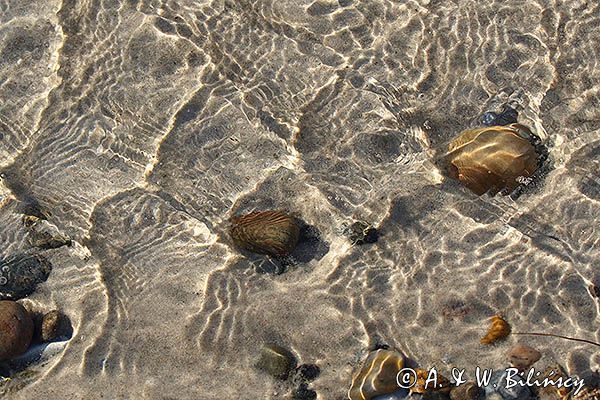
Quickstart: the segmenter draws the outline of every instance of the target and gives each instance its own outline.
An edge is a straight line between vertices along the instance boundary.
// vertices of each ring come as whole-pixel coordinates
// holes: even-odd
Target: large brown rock
[[[532,135],[531,131],[526,127],[520,124],[513,124],[506,126],[494,126],[464,131],[450,143],[446,157],[446,174],[457,180],[479,196],[487,192],[493,195],[503,190],[509,193],[516,189],[522,182],[533,175],[540,165],[540,155],[536,153],[536,148],[529,139]]]
[[[10,300],[0,301],[0,360],[8,360],[20,355],[27,350],[31,342],[33,334],[34,326],[31,316],[27,310],[20,304]]]

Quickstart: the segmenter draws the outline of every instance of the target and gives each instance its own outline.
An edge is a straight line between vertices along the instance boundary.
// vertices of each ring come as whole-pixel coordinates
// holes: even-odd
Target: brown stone
[[[349,400],[370,400],[380,395],[389,394],[400,389],[397,382],[397,376],[399,372],[404,366],[404,356],[398,352],[391,350],[380,349],[371,352],[363,363],[361,367],[353,377],[351,386],[348,395]]]
[[[41,340],[44,342],[50,342],[55,341],[60,338],[67,335],[67,325],[68,323],[65,316],[57,310],[54,310],[47,313],[43,316],[41,328]]]
[[[24,353],[28,348],[32,339],[34,327],[31,316],[27,310],[20,304],[10,300],[0,301],[0,360],[6,360],[11,359]]]
[[[542,355],[539,351],[531,347],[526,345],[518,344],[511,348],[507,354],[510,363],[514,367],[522,371],[527,369],[540,359]]]
[[[451,400],[482,400],[485,396],[485,391],[474,382],[467,382],[458,386],[453,386],[450,392],[450,396]]]
[[[231,225],[230,234],[235,244],[239,247],[258,254],[263,254],[275,257],[283,257],[289,255],[295,248],[299,239],[300,228],[293,217],[281,211],[260,211],[240,216],[236,216],[231,219],[232,227]]]
[[[510,192],[520,185],[520,179],[530,177],[539,168],[538,155],[534,146],[527,138],[532,135],[527,127],[519,124],[512,124],[507,126],[494,126],[464,131],[454,140],[450,143],[446,160],[446,174],[452,178],[459,180],[465,186],[478,195],[488,192],[493,195],[502,190]]]

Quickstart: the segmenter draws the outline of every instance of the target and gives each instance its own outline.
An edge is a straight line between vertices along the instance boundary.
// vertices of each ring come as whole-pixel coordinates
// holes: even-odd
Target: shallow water
[[[479,344],[492,314],[503,313],[517,331],[547,332],[598,341],[599,303],[588,285],[600,285],[599,257],[600,173],[600,5],[593,1],[496,0],[332,1],[247,0],[231,1],[108,1],[0,0],[0,224],[0,256],[31,250],[21,221],[24,204],[32,204],[50,214],[49,221],[74,240],[72,246],[42,251],[54,265],[50,277],[26,302],[43,309],[61,308],[72,319],[75,335],[62,352],[34,368],[39,374],[9,398],[224,399],[277,399],[289,397],[290,384],[277,382],[253,367],[263,342],[276,342],[293,350],[301,362],[319,364],[323,373],[312,385],[322,399],[345,399],[353,371],[368,348],[383,343],[399,348],[423,367],[435,366],[447,376],[452,367],[506,368],[506,350],[519,341],[541,350],[540,368],[554,361],[593,383],[600,363],[600,354],[594,346],[552,338],[515,336],[491,348]],[[456,183],[443,180],[433,161],[458,132],[478,125],[482,113],[509,101],[520,106],[519,121],[533,127],[549,148],[549,174],[517,198],[476,196]],[[299,250],[295,264],[280,276],[266,273],[263,259],[238,252],[227,237],[227,219],[236,213],[279,207],[300,216],[320,236]],[[359,218],[380,228],[377,244],[352,247],[341,233],[343,224]]]

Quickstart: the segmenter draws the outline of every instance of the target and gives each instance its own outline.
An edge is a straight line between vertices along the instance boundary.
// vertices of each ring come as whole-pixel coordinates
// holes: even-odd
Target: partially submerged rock
[[[0,261],[0,300],[10,299],[17,300],[25,297],[34,292],[37,285],[47,280],[52,269],[50,262],[41,255],[15,254]]]
[[[8,360],[23,354],[30,346],[33,335],[34,325],[30,314],[24,307],[15,301],[7,300],[2,300],[0,303],[0,360]]]
[[[231,237],[237,246],[255,253],[268,255],[274,257],[283,257],[289,255],[297,245],[300,233],[300,228],[293,217],[281,211],[259,211],[231,218],[232,226],[230,230]]]

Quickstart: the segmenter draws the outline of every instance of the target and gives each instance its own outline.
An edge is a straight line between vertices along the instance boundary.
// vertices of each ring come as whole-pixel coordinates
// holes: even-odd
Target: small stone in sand
[[[399,372],[404,366],[404,355],[398,352],[393,350],[380,349],[369,353],[361,367],[353,377],[351,385],[348,394],[349,400],[358,400],[371,399],[377,396],[390,394],[398,390],[397,377]]]
[[[542,355],[539,351],[529,346],[518,344],[511,348],[507,354],[510,363],[514,367],[522,371],[527,369],[540,359]]]
[[[51,342],[64,337],[68,337],[68,322],[66,317],[57,310],[54,310],[47,313],[43,316],[41,328],[41,338],[43,342]]]
[[[6,360],[11,359],[25,352],[30,345],[33,334],[33,322],[30,314],[21,304],[8,300],[0,301],[0,360]]]
[[[485,391],[481,388],[474,382],[468,382],[451,388],[450,395],[451,400],[482,400],[485,395]]]
[[[274,257],[284,257],[290,254],[294,249],[298,243],[300,232],[300,228],[293,217],[281,211],[257,211],[245,215],[232,217],[230,233],[234,243],[239,247],[258,254],[265,254]]]
[[[376,229],[366,223],[361,221],[357,221],[352,224],[344,229],[344,233],[354,245],[360,245],[368,243],[373,243],[377,242],[378,238],[378,233]]]
[[[296,360],[293,354],[288,350],[280,346],[272,344],[268,344],[262,347],[260,358],[256,365],[257,368],[265,372],[278,379],[285,380],[288,378],[289,374],[296,366]]]
[[[448,176],[459,181],[477,195],[482,195],[487,192],[493,195],[501,191],[505,194],[512,192],[541,166],[541,155],[537,153],[537,147],[532,143],[534,135],[528,128],[519,124],[513,124],[506,126],[495,126],[468,130],[463,132],[450,143],[446,157],[445,171]]]
[[[28,234],[28,240],[31,245],[42,249],[53,249],[71,245],[71,239],[59,231],[59,229],[48,221],[35,216],[27,215],[23,217],[23,223],[27,230]]]

